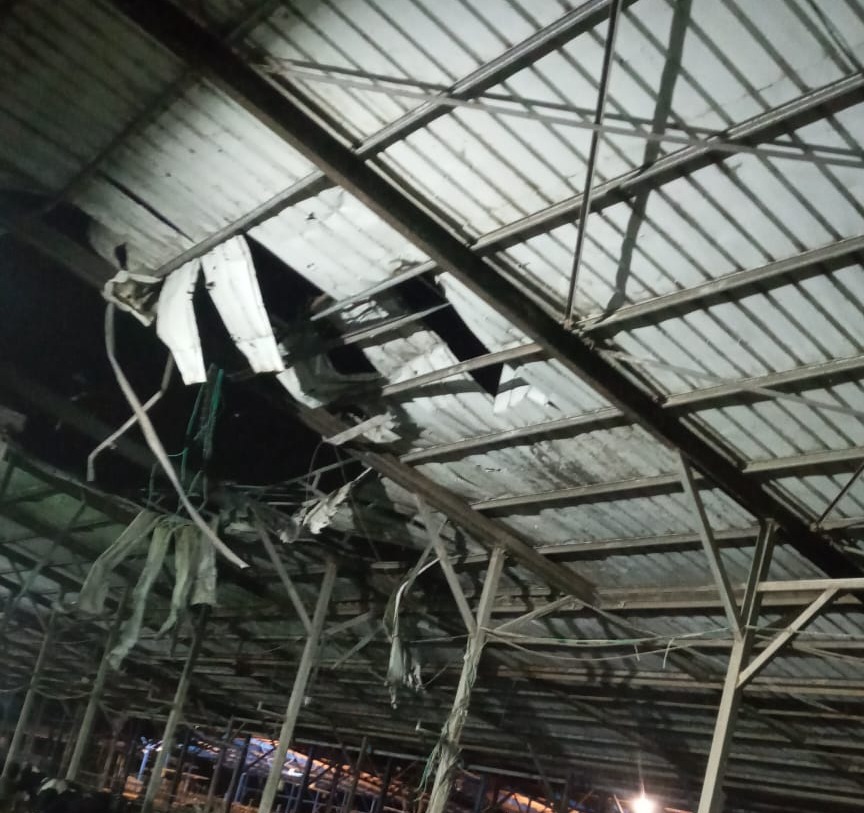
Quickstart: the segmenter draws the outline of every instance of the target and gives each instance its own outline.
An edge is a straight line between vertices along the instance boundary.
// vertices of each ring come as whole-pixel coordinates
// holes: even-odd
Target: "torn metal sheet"
[[[124,270],[119,270],[112,278],[105,283],[102,292],[104,298],[115,305],[119,309],[132,315],[145,326],[151,325],[155,318],[155,309],[159,279],[151,276],[140,274],[134,274]]]
[[[156,313],[156,331],[158,336],[170,350],[185,384],[198,384],[206,381],[206,373],[200,337],[196,321],[193,300],[200,269],[200,262],[196,260],[185,264],[170,274],[165,280],[160,293]]]
[[[235,236],[201,258],[208,291],[212,300],[236,346],[246,357],[254,371],[258,373],[281,372],[285,369],[262,298],[251,254],[244,238]]]
[[[278,380],[295,399],[310,407],[318,407],[334,401],[350,392],[356,392],[357,387],[368,388],[380,381],[380,375],[367,373],[347,374],[337,372],[326,355],[319,355],[310,359],[298,361],[277,376]]]
[[[495,414],[502,414],[515,407],[523,401],[527,400],[543,408],[552,402],[547,395],[538,387],[524,380],[519,370],[508,365],[504,365],[500,377],[498,389],[494,401],[493,410]]]
[[[304,510],[301,517],[302,524],[308,528],[313,535],[320,534],[322,530],[329,526],[338,509],[347,498],[354,481],[350,481],[335,491],[328,494],[315,502]]]

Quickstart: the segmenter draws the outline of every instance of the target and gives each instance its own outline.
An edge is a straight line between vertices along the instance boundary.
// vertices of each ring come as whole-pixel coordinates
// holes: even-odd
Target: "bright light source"
[[[631,803],[632,813],[656,813],[657,809],[657,804],[654,800],[649,798],[643,794],[638,797],[634,798]]]

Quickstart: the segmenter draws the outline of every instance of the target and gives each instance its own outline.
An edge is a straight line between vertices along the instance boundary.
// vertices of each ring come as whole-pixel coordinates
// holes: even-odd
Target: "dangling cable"
[[[111,446],[138,421],[137,415],[133,413],[117,430],[102,441],[90,454],[87,459],[86,477],[88,482],[95,480],[95,459],[102,451]],[[162,398],[168,387],[174,367],[173,357],[169,353],[159,390],[142,405],[142,409],[147,412]]]
[[[113,303],[109,302],[106,309],[105,320],[105,339],[107,355],[119,386],[137,419],[147,443],[177,493],[181,503],[194,523],[198,526],[204,535],[225,558],[239,568],[244,569],[249,566],[228,548],[213,531],[190,502],[184,490],[150,419],[125,375],[115,355],[115,338],[114,323],[115,307]]]

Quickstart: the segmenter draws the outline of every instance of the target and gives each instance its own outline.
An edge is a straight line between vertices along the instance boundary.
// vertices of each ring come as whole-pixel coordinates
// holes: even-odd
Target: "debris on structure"
[[[257,373],[281,372],[285,369],[263,301],[253,261],[247,243],[243,237],[238,236],[224,242],[203,256],[201,261],[209,295],[234,343],[247,359],[253,371]]]
[[[111,575],[124,563],[146,551],[146,557],[131,596],[131,611],[121,626],[117,642],[110,654],[110,665],[116,670],[139,639],[149,595],[167,559],[173,542],[174,585],[169,613],[156,636],[163,635],[173,627],[188,607],[202,605],[215,605],[217,581],[215,549],[196,526],[189,522],[142,510],[121,534],[93,563],[82,586],[75,609],[82,614],[94,616],[104,613]]]
[[[342,486],[338,489],[320,498],[304,508],[300,515],[299,520],[302,525],[308,528],[313,535],[318,535],[330,525],[339,508],[347,499],[353,485],[353,481]]]
[[[196,260],[185,264],[171,273],[165,280],[160,293],[157,307],[156,330],[158,336],[169,349],[186,385],[202,383],[206,380],[206,373],[201,342],[196,321],[193,301],[201,264]]]

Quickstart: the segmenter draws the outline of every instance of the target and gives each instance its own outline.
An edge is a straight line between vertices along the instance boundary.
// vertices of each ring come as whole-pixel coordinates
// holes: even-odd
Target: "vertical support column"
[[[248,772],[244,771],[241,775],[235,795],[234,801],[237,801],[242,806],[246,791],[248,780]]]
[[[451,711],[443,727],[438,746],[440,750],[437,770],[429,798],[427,813],[444,813],[452,786],[454,769],[458,758],[461,733],[467,718],[471,694],[481,657],[487,638],[487,630],[500,576],[503,568],[505,555],[503,549],[495,548],[491,553],[477,610],[475,631],[469,636],[464,658],[463,666]]]
[[[70,728],[68,738],[66,739],[59,767],[59,774],[64,776],[72,754],[75,743],[75,737],[74,732],[78,731],[81,725],[85,708],[84,704],[76,703],[75,709]]]
[[[230,813],[232,806],[239,779],[245,768],[251,739],[251,735],[247,734],[244,739],[244,743],[241,749],[224,798],[224,813]]]
[[[374,813],[384,813],[386,802],[388,797],[388,793],[392,775],[393,761],[393,757],[388,757],[382,778],[382,783],[380,792],[374,809]]]
[[[32,764],[38,764],[37,755],[39,735],[39,731],[43,722],[44,712],[46,703],[45,698],[40,696],[37,700],[31,721],[28,725],[28,730],[25,737],[25,742],[22,746],[22,753],[26,753],[26,761]]]
[[[90,694],[65,775],[66,780],[72,782],[77,780],[83,758],[90,739],[96,716],[110,668],[109,659],[110,654],[115,644],[122,617],[123,608],[125,604],[125,595],[113,619],[107,635],[105,647],[97,671]]]
[[[119,790],[121,795],[125,789],[127,779],[132,772],[137,751],[139,734],[141,726],[140,722],[136,717],[129,725],[128,740],[126,751],[121,769],[120,776],[116,778],[116,781],[112,781],[111,789],[112,793],[116,792],[118,783],[120,785]]]
[[[0,778],[6,779],[13,764],[18,760],[37,695],[37,683],[41,675],[53,638],[54,627],[56,620],[56,612],[52,610],[34,666],[26,695],[22,704],[15,730],[6,753],[6,758]]]
[[[182,774],[185,767],[191,735],[191,728],[187,727],[184,737],[181,749],[177,762],[172,780],[168,801],[167,809],[169,810],[173,807],[176,800],[182,779]]]
[[[342,769],[341,759],[336,764],[333,770],[333,775],[331,779],[329,791],[324,808],[324,813],[332,813],[335,807],[336,796],[339,790],[339,786],[341,781]]]
[[[473,813],[483,813],[485,807],[486,793],[487,795],[488,775],[484,772],[480,777],[475,797],[473,808]]]
[[[113,776],[116,771],[117,744],[124,724],[126,719],[122,716],[120,718],[111,722],[111,736],[109,741],[105,760],[99,781],[99,788],[102,789],[109,787],[113,784]]]
[[[200,609],[191,646],[178,682],[173,703],[163,732],[162,747],[157,755],[147,787],[141,813],[152,813],[157,793],[162,783],[162,775],[172,751],[173,741],[177,727],[182,717],[183,709],[196,662],[202,646],[209,614],[209,605],[203,605]]]
[[[214,801],[216,789],[221,771],[225,761],[225,758],[230,748],[233,729],[233,718],[231,718],[226,727],[222,747],[221,745],[217,760],[214,765],[213,770],[203,811],[203,813],[210,813]]]
[[[291,813],[299,813],[302,809],[303,798],[308,788],[311,773],[314,763],[314,755],[315,751],[314,746],[310,746],[306,756],[306,761],[300,783],[298,786],[298,791],[290,809]]]
[[[137,778],[139,782],[142,781],[144,776],[149,759],[150,754],[152,749],[148,745],[144,748],[141,762],[138,769]]]
[[[561,796],[556,807],[556,813],[569,813],[571,805],[571,798],[572,780],[573,778],[572,773],[568,773],[563,785]]]
[[[365,758],[367,749],[367,739],[365,736],[362,741],[354,768],[352,779],[343,807],[344,813],[352,813],[355,798],[361,770],[363,762]]]
[[[752,626],[757,621],[760,605],[758,588],[768,571],[774,539],[774,526],[770,523],[760,527],[740,616],[740,633],[733,642],[716,721],[697,813],[721,813],[724,799],[722,786],[744,686],[739,686],[739,676],[749,657],[754,638]]]
[[[304,699],[309,678],[317,655],[321,634],[325,621],[330,598],[336,578],[336,563],[331,560],[327,563],[312,622],[312,627],[306,641],[296,675],[280,732],[277,746],[272,756],[272,762],[259,807],[259,813],[270,813],[281,781],[283,768],[301,706]]]

